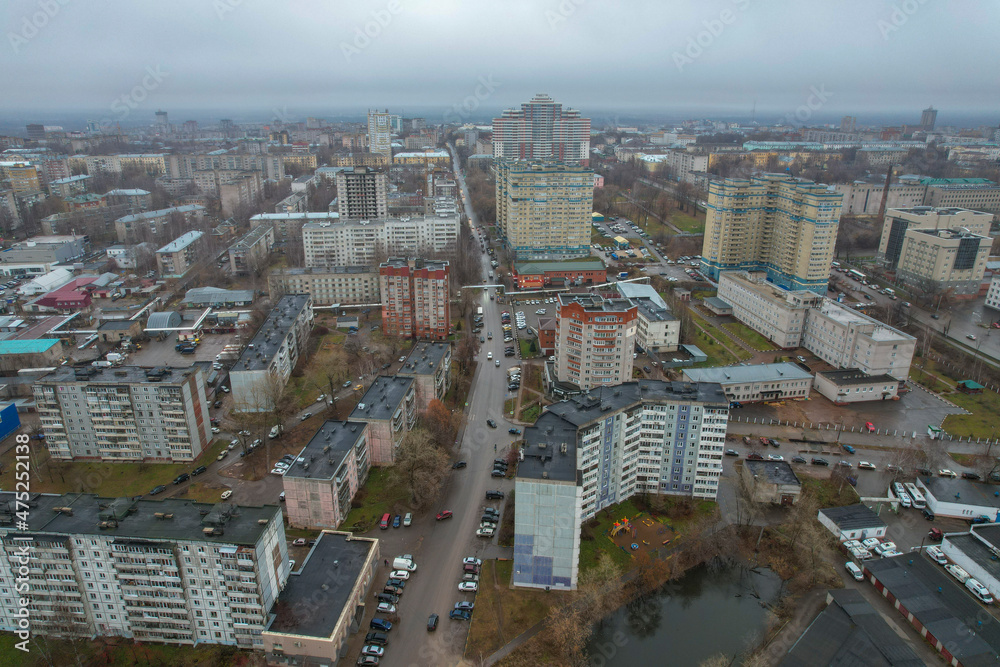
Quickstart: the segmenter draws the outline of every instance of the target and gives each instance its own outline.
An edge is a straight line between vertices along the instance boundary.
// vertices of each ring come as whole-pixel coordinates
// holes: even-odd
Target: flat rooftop
[[[865,528],[877,528],[886,526],[885,522],[873,511],[862,503],[848,506],[819,509],[819,512],[828,518],[843,531],[847,531]]]
[[[800,481],[789,463],[780,461],[765,461],[745,460],[744,465],[753,475],[769,483],[785,485],[800,485]]]
[[[304,276],[308,275],[323,276],[341,274],[360,274],[369,273],[374,274],[378,273],[371,267],[366,265],[354,265],[352,266],[310,267],[301,267],[277,269],[271,271],[271,275],[282,276]]]
[[[605,270],[605,264],[599,259],[590,259],[588,260],[575,260],[560,262],[555,261],[547,262],[523,262],[515,263],[514,267],[517,274],[541,274],[547,272],[595,271]]]
[[[400,407],[405,397],[414,383],[414,379],[410,377],[379,376],[368,389],[350,416],[351,420],[389,420]]]
[[[951,502],[990,508],[994,510],[1000,509],[1000,496],[994,495],[996,490],[995,486],[964,479],[933,476],[917,478],[921,485],[937,499],[947,502]]]
[[[524,459],[518,463],[517,477],[527,479],[546,479],[556,481],[578,483],[576,443],[578,427],[557,414],[552,412],[544,412],[533,426],[524,429]]]
[[[281,346],[300,313],[308,306],[311,297],[307,294],[284,295],[272,310],[231,370],[236,371],[248,371],[261,370],[267,367]]]
[[[450,344],[442,342],[417,342],[404,362],[399,374],[404,376],[417,375],[433,375],[451,350]]]
[[[585,311],[592,312],[624,312],[634,307],[634,305],[629,299],[623,298],[607,298],[597,294],[587,293],[569,293],[563,292],[558,294],[559,306],[566,306],[572,304],[578,304],[583,307]]]
[[[874,328],[869,335],[873,340],[882,341],[896,340],[901,341],[913,340],[913,337],[908,335],[874,319],[842,305],[828,298],[824,298],[819,309],[820,313],[839,324],[846,326],[853,324],[858,325],[874,325]]]
[[[230,250],[249,248],[253,246],[274,229],[269,225],[265,224],[261,224],[253,227],[230,246]]]
[[[194,366],[186,368],[126,366],[99,368],[89,365],[75,367],[67,365],[61,366],[37,380],[46,384],[83,382],[94,384],[116,384],[149,383],[174,384],[183,382],[193,372],[199,370]]]
[[[320,479],[325,480],[334,479],[346,456],[365,435],[367,424],[363,422],[339,421],[328,420],[320,427],[300,453],[283,477],[288,478]]]
[[[186,248],[195,242],[203,236],[203,232],[199,231],[191,231],[186,233],[164,246],[157,250],[157,253],[174,253]]]
[[[816,374],[826,379],[838,386],[852,386],[873,384],[888,383],[897,384],[898,380],[887,374],[869,375],[860,370],[856,369],[828,370]]]
[[[982,524],[972,526],[971,529],[980,539],[984,540],[994,547],[1000,550],[1000,524]]]
[[[279,604],[287,605],[288,614],[277,614],[264,632],[323,638],[329,638],[343,613],[354,613],[354,608],[345,610],[357,581],[363,576],[365,564],[371,552],[378,549],[378,540],[370,538],[354,538],[345,533],[324,531],[317,540],[299,570],[292,572],[278,599]],[[319,595],[322,604],[315,603]]]
[[[946,534],[945,540],[953,545],[987,572],[995,579],[1000,580],[1000,562],[991,547],[979,539],[971,533],[953,534]]]
[[[242,506],[226,503],[203,503],[185,499],[168,498],[161,500],[134,498],[101,498],[95,494],[38,494],[31,499],[28,531],[62,535],[83,534],[98,534],[120,538],[163,540],[196,540],[222,544],[254,545],[272,522],[282,522],[281,508],[276,505]],[[15,493],[0,493],[0,525],[11,526],[14,518]],[[207,536],[202,530],[207,527],[220,527],[223,534]],[[118,524],[101,528],[100,523],[114,520]],[[155,517],[156,513],[173,515],[170,519]],[[55,510],[68,507],[69,512]]]
[[[956,580],[927,558],[908,553],[893,557],[866,561],[864,567],[932,634],[966,667],[995,666],[1000,655],[1000,623],[990,613],[983,613],[983,608]]]
[[[800,368],[797,364],[790,362],[780,362],[771,364],[745,365],[703,368],[697,369],[689,368],[683,369],[683,375],[693,382],[704,382],[724,384],[786,381],[787,380],[807,380],[812,379],[812,375]]]

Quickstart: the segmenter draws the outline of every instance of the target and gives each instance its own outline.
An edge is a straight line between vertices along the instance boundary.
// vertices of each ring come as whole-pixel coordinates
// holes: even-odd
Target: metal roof
[[[812,378],[810,374],[791,362],[780,362],[782,363],[741,366],[730,366],[695,369],[691,368],[684,370],[684,375],[693,382],[716,382],[725,385],[729,384],[770,382],[788,380],[808,380]]]

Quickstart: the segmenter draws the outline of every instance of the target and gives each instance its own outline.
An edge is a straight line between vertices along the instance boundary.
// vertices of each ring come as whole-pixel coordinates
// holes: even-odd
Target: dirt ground
[[[607,534],[613,542],[632,556],[645,552],[649,553],[661,548],[675,537],[675,533],[664,524],[645,514],[641,514],[629,519],[631,527],[623,530],[613,537]],[[638,544],[638,549],[632,549],[631,544]]]

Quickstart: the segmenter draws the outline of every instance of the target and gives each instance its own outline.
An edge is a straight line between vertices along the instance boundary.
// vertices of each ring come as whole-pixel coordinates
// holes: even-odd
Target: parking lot
[[[213,361],[226,345],[237,342],[232,334],[202,334],[201,342],[193,354],[181,354],[174,349],[178,339],[173,334],[162,341],[154,339],[142,344],[142,349],[135,352],[129,361],[132,365],[150,366],[188,367],[195,361]]]

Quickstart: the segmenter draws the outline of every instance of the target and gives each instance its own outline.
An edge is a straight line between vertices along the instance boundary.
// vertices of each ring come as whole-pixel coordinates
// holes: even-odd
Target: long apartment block
[[[108,368],[62,366],[37,380],[32,388],[50,456],[59,460],[174,462],[189,462],[195,460],[210,442],[210,426],[204,376],[198,368],[146,368],[131,366]]]
[[[391,217],[375,220],[345,220],[314,222],[307,222],[301,227],[306,267],[326,267],[348,265],[372,265],[382,251],[417,256],[432,252],[442,252],[456,247],[460,228],[460,215],[456,212],[431,215]]]
[[[20,549],[26,543],[31,546],[28,567],[29,607],[32,634],[62,637],[122,637],[138,641],[192,645],[204,643],[232,645],[248,649],[264,649],[261,635],[270,619],[270,611],[288,577],[290,568],[281,509],[276,506],[255,507],[193,502],[187,499],[141,500],[130,498],[101,498],[91,494],[34,494],[28,502],[28,529],[15,531],[16,494],[0,492],[0,630],[9,632],[17,629],[17,578],[22,575]]]
[[[579,564],[581,525],[601,510],[640,493],[662,493],[712,500],[717,496],[730,403],[720,384],[642,380],[598,389],[549,406],[534,425],[525,429],[522,459],[517,469],[513,584],[518,586],[575,589]]]
[[[802,346],[837,368],[857,368],[869,375],[887,374],[899,380],[906,380],[915,347],[915,338],[835,301],[813,292],[785,290],[767,281],[764,273],[727,272],[720,275],[718,298],[731,306],[734,317],[784,349],[792,349]]]

